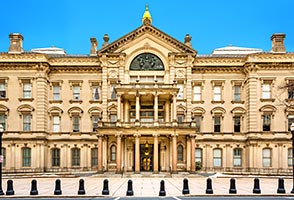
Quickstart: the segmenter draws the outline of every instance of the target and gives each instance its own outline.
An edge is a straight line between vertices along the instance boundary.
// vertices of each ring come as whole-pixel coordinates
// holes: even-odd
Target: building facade
[[[0,122],[4,127],[2,151],[4,173],[80,172],[84,171],[101,173],[110,172],[122,173],[161,172],[173,173],[184,172],[222,172],[264,174],[269,173],[291,173],[292,163],[291,134],[288,128],[294,120],[294,112],[289,105],[294,98],[293,90],[281,87],[294,80],[294,54],[286,52],[284,42],[285,34],[272,34],[272,51],[266,52],[259,49],[241,48],[231,46],[214,50],[212,54],[200,56],[191,44],[191,37],[187,34],[182,43],[153,26],[150,12],[146,9],[142,21],[142,26],[110,44],[108,35],[104,35],[102,47],[97,50],[98,44],[96,38],[90,38],[91,46],[90,55],[68,55],[60,48],[35,49],[25,52],[22,47],[23,35],[15,33],[9,35],[11,43],[8,52],[0,53]]]

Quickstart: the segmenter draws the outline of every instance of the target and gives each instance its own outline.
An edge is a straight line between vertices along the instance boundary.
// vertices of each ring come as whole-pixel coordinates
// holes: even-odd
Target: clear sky
[[[294,0],[180,0],[97,0],[0,0],[0,52],[7,52],[9,45],[8,35],[13,32],[20,32],[24,37],[23,47],[26,52],[33,48],[56,46],[64,49],[69,54],[89,54],[90,46],[90,37],[97,37],[100,49],[103,42],[102,37],[106,33],[110,36],[110,43],[142,25],[141,20],[147,3],[153,20],[152,25],[182,42],[187,33],[191,34],[193,48],[197,50],[199,54],[210,54],[213,49],[226,46],[230,44],[236,46],[260,48],[268,52],[271,48],[270,36],[274,33],[286,33],[285,43],[287,51],[294,52]]]

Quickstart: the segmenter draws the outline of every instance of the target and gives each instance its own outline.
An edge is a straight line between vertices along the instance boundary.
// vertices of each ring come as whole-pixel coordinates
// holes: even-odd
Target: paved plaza
[[[95,175],[91,176],[83,177],[64,177],[66,178],[50,177],[22,178],[13,178],[13,188],[15,192],[15,195],[10,197],[26,197],[30,196],[31,182],[34,178],[37,182],[38,196],[46,197],[50,197],[54,196],[55,182],[56,178],[61,180],[61,185],[62,195],[57,196],[70,197],[78,196],[77,194],[79,186],[79,180],[83,178],[85,185],[86,194],[81,196],[93,197],[102,196],[103,182],[106,178],[109,182],[109,195],[105,196],[114,197],[121,197],[126,196],[128,181],[132,179],[133,185],[134,196],[141,197],[152,197],[159,196],[160,186],[161,179],[165,181],[165,186],[166,196],[183,196],[182,192],[183,188],[183,179],[187,178],[189,182],[190,196],[205,195],[207,177],[203,176],[181,177],[162,178],[156,177],[148,178],[150,177],[139,177],[123,178],[119,176],[100,177]],[[278,182],[278,177],[260,177],[260,184],[261,194],[253,194],[254,178],[256,177],[245,177],[240,176],[235,177],[236,183],[237,195],[291,195],[290,192],[292,188],[292,178],[285,178],[284,183],[286,191],[286,194],[277,194]],[[226,176],[211,176],[212,181],[213,193],[215,195],[229,195],[230,179],[232,177]],[[6,192],[8,178],[3,177],[3,191]]]

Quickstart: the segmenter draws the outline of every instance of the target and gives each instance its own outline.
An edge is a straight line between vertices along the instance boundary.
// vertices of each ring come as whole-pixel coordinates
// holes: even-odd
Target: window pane
[[[182,145],[178,145],[177,150],[177,156],[178,156],[177,160],[179,161],[183,161],[183,146]]]
[[[234,101],[240,101],[241,99],[241,87],[239,86],[234,86]]]
[[[292,152],[293,154],[292,148],[289,148],[288,151],[288,166],[292,166],[292,160],[293,162],[292,154],[293,156]]]
[[[72,117],[73,123],[73,132],[79,132],[79,116],[74,116]]]
[[[73,86],[73,99],[75,100],[79,100],[80,98],[80,86]]]
[[[60,117],[58,116],[53,116],[53,132],[59,132],[60,130]]]
[[[179,89],[179,91],[177,97],[179,99],[183,99],[184,97],[183,93],[184,95],[184,84],[177,84],[177,86]]]
[[[73,148],[72,151],[72,166],[80,166],[80,149],[76,148]]]
[[[266,167],[270,167],[271,165],[271,149],[263,149],[263,153],[262,151],[263,155],[262,155],[263,157],[263,166]]]
[[[262,94],[262,98],[267,99],[271,98],[270,91],[270,84],[263,84],[262,87],[262,92],[263,90]]]
[[[233,152],[234,153],[233,157],[234,155],[233,159],[233,163],[235,167],[241,166],[242,150],[240,149],[234,149]]]
[[[22,149],[23,153],[22,151],[23,155],[23,167],[27,167],[31,166],[31,149],[29,148],[24,148]]]
[[[97,166],[98,164],[98,148],[92,148],[91,151],[91,166]]]
[[[60,149],[55,148],[53,149],[52,150],[52,166],[60,166]]]
[[[271,121],[271,116],[269,115],[263,115],[263,131],[270,131]]]
[[[6,165],[6,149],[4,148],[0,149],[2,150],[1,155],[3,156],[3,160],[2,165],[4,168]]]
[[[199,116],[195,116],[196,127],[196,131],[199,132],[201,131],[201,118],[203,117]]]
[[[213,166],[216,167],[221,167],[222,163],[222,153],[221,149],[214,149],[213,152]]]
[[[23,130],[26,131],[30,131],[31,129],[31,115],[29,114],[24,114],[23,117]]]
[[[111,161],[116,161],[116,147],[117,146],[113,145],[111,147]]]
[[[60,86],[55,85],[54,87],[53,85],[53,100],[60,100]]]
[[[92,99],[95,100],[99,100],[100,90],[99,92],[99,87],[94,87],[92,90]]]
[[[234,132],[240,132],[240,117],[234,117]]]

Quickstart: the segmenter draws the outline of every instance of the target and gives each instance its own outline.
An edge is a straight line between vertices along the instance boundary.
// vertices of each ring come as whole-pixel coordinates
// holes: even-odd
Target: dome
[[[53,54],[66,55],[66,53],[64,49],[60,48],[59,48],[52,46],[53,47],[43,48],[39,48],[31,49],[31,52],[38,53],[49,54]]]
[[[239,47],[234,46],[230,45],[229,46],[220,48],[214,49],[212,53],[213,55],[228,54],[246,54],[257,53],[262,52],[262,49],[253,48]]]

